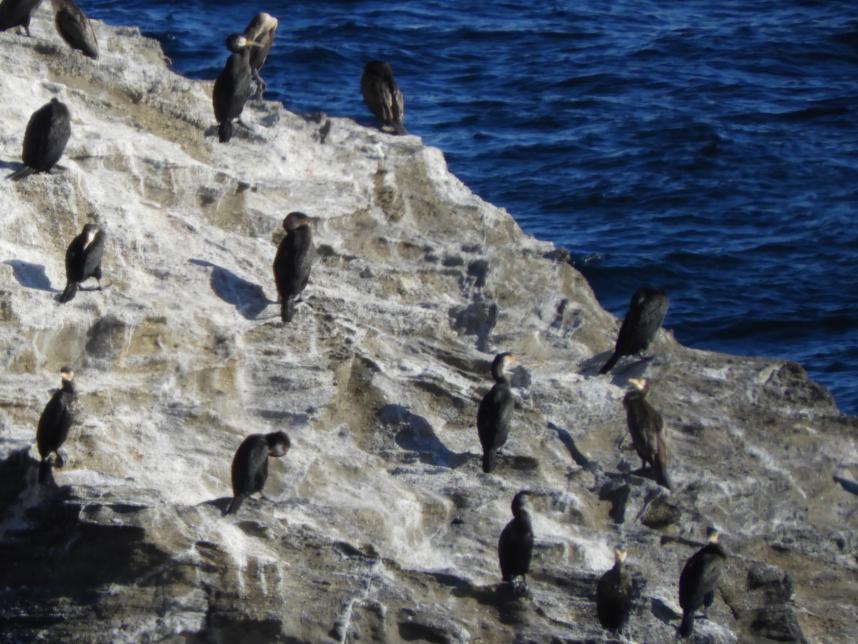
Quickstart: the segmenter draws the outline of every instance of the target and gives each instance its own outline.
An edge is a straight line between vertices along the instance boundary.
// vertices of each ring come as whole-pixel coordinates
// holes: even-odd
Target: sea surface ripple
[[[460,0],[268,2],[263,6],[219,0],[184,1],[80,1],[90,16],[115,24],[132,24],[161,41],[177,72],[199,79],[215,79],[227,55],[222,42],[231,31],[240,31],[258,9],[280,18],[277,41],[264,71],[270,97],[299,112],[322,111],[371,123],[360,97],[359,80],[364,62],[374,57],[389,61],[406,96],[406,128],[444,151],[452,170],[483,198],[508,209],[527,232],[566,247],[606,308],[622,317],[632,290],[644,283],[666,289],[672,301],[666,324],[682,343],[699,348],[796,360],[833,392],[843,412],[858,414],[858,88],[858,18],[853,1],[742,0],[663,2],[642,0],[525,2]]]

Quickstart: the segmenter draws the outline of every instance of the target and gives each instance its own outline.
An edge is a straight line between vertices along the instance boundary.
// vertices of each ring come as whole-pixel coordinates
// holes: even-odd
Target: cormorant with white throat
[[[650,387],[649,382],[645,379],[629,379],[631,389],[626,393],[623,402],[626,411],[628,428],[635,448],[642,461],[642,467],[651,466],[655,472],[657,482],[668,489],[672,487],[668,472],[669,451],[666,432],[661,414],[645,399]]]
[[[717,529],[710,527],[707,531],[708,543],[688,559],[681,573],[679,580],[679,604],[683,611],[682,621],[679,632],[681,637],[688,637],[692,634],[694,625],[694,613],[699,607],[704,606],[704,617],[714,600],[714,595],[721,570],[727,558],[726,550],[718,543],[719,534]]]
[[[626,550],[621,544],[614,549],[614,566],[603,574],[598,583],[596,596],[598,617],[602,626],[610,630],[619,630],[626,622],[630,613],[633,586],[631,577],[625,569]]]
[[[257,43],[250,51],[249,63],[252,76],[256,84],[255,98],[261,98],[265,89],[266,85],[258,72],[265,63],[273,42],[276,30],[278,26],[278,20],[269,14],[261,11],[253,17],[244,30],[243,35],[248,41]]]
[[[90,278],[95,278],[99,283],[99,290],[101,286],[100,281],[102,277],[101,264],[106,236],[95,224],[89,223],[84,226],[82,231],[70,244],[67,250],[65,259],[67,284],[59,299],[59,303],[65,303],[74,298],[81,283]]]

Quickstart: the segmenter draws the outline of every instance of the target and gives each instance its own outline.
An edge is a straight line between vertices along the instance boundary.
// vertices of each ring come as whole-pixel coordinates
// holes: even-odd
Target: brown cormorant
[[[631,577],[624,568],[626,553],[625,548],[621,545],[616,547],[614,551],[615,561],[614,566],[603,574],[597,585],[596,599],[598,616],[601,624],[605,629],[620,630],[627,620],[630,612],[633,586]]]
[[[94,59],[98,58],[99,53],[97,39],[93,28],[88,18],[73,0],[51,0],[55,13],[55,24],[58,32],[65,42],[74,49],[81,51],[84,55]]]
[[[67,438],[70,428],[73,423],[77,409],[75,388],[73,382],[74,372],[69,368],[64,366],[61,370],[61,389],[55,392],[43,410],[38,425],[36,439],[41,461],[39,471],[39,480],[42,484],[47,481],[51,468],[49,457],[52,452],[56,453],[57,467],[63,467],[64,459],[59,450]]]
[[[714,594],[721,570],[727,558],[726,552],[718,542],[719,532],[714,528],[707,529],[708,543],[688,559],[681,573],[679,580],[679,602],[683,612],[682,621],[679,632],[681,637],[687,637],[692,634],[694,625],[694,613],[700,606],[704,606],[704,615],[714,600]]]
[[[231,476],[234,497],[224,514],[228,514],[237,512],[245,498],[257,492],[261,492],[267,479],[268,473],[268,457],[280,458],[287,453],[291,444],[289,436],[281,431],[264,434],[253,434],[244,439],[238,448],[233,459],[231,469]]]
[[[25,177],[34,172],[47,172],[51,170],[61,157],[64,151],[70,135],[70,113],[66,105],[54,98],[33,113],[28,122],[25,132],[23,141],[22,160],[27,167],[13,173],[10,178],[18,180]]]
[[[100,282],[102,275],[100,266],[103,254],[106,234],[94,224],[88,223],[84,227],[81,233],[75,237],[68,247],[65,260],[67,284],[59,299],[59,303],[65,303],[73,299],[77,292],[79,284],[90,278],[95,278],[99,283],[99,290],[101,287]]]
[[[374,60],[366,63],[361,80],[361,91],[365,102],[369,109],[382,124],[393,128],[396,134],[407,134],[403,126],[404,112],[404,98],[394,79],[391,67],[385,62]]]
[[[258,72],[265,63],[273,42],[278,23],[277,19],[265,12],[260,12],[253,17],[244,30],[243,35],[249,42],[255,42],[257,46],[251,49],[249,63],[252,76],[256,84],[255,98],[261,98],[265,89],[266,85]]]
[[[229,141],[233,132],[233,120],[239,118],[246,102],[251,94],[251,82],[252,74],[250,64],[251,48],[257,45],[241,34],[231,34],[226,41],[226,46],[232,52],[225,65],[215,82],[212,97],[215,117],[219,125],[218,132],[220,142],[224,143]]]
[[[633,295],[631,299],[628,312],[622,323],[616,343],[614,353],[600,370],[600,374],[606,373],[612,369],[620,357],[640,353],[648,347],[663,322],[669,303],[668,298],[662,291],[652,288],[644,287],[638,289]]]
[[[523,596],[527,590],[525,577],[529,570],[532,555],[534,540],[530,516],[527,510],[527,499],[528,495],[525,491],[521,491],[515,495],[511,505],[514,518],[506,525],[501,533],[498,544],[498,557],[503,581],[510,583],[513,593],[517,596]],[[516,580],[517,576],[521,578],[517,584]]]
[[[506,443],[509,433],[514,405],[514,401],[510,384],[505,372],[507,366],[514,363],[516,359],[514,355],[508,352],[499,354],[494,358],[491,369],[495,384],[483,398],[479,406],[477,416],[477,425],[479,437],[483,451],[482,467],[484,472],[489,473],[494,469],[496,462],[496,451]]]
[[[29,25],[32,14],[42,1],[40,0],[4,0],[0,5],[0,31],[4,31],[16,27],[22,26],[27,36],[30,36]]]
[[[280,241],[273,265],[274,278],[281,303],[281,318],[284,323],[291,321],[295,310],[295,300],[307,285],[315,253],[310,225],[312,218],[300,212],[291,212],[282,223],[287,235]]]
[[[672,487],[668,472],[669,451],[666,432],[661,414],[651,406],[645,398],[650,388],[649,382],[644,379],[629,379],[629,384],[633,387],[625,395],[623,402],[626,411],[628,428],[635,448],[642,461],[642,469],[648,465],[652,467],[656,475],[657,482],[668,489]]]

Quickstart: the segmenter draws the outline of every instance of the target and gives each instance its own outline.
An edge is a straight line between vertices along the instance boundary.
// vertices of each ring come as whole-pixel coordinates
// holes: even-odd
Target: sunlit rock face
[[[487,641],[673,641],[679,622],[677,579],[684,562],[703,542],[706,525],[717,524],[730,555],[708,620],[696,620],[696,642],[847,641],[856,638],[858,457],[855,421],[840,416],[830,397],[795,365],[688,350],[662,331],[651,348],[652,359],[625,358],[609,377],[595,375],[612,348],[619,323],[600,308],[587,284],[554,247],[524,235],[509,214],[479,199],[448,172],[442,154],[413,136],[394,137],[343,118],[298,116],[273,103],[250,102],[230,144],[217,144],[208,84],[171,74],[157,44],[132,29],[95,24],[102,55],[96,62],[69,50],[56,36],[47,3],[32,22],[33,38],[0,33],[0,156],[5,174],[18,169],[24,128],[31,113],[56,95],[71,109],[73,132],[59,172],[2,184],[0,208],[0,640],[228,642]],[[316,217],[317,263],[292,323],[281,324],[271,268],[284,216],[295,209]],[[671,442],[671,494],[645,475],[628,438],[622,401],[628,378],[644,375],[652,384],[649,400],[662,412]],[[520,365],[511,376],[517,403],[511,434],[492,475],[481,472],[476,407],[491,385],[490,360],[500,350],[517,353]],[[81,412],[65,446],[67,461],[48,485],[37,485],[36,424],[65,364],[75,369]],[[531,490],[536,544],[526,598],[516,599],[498,587],[497,540],[518,490]],[[229,463],[246,434],[287,431],[293,447],[285,458],[270,461],[265,497],[248,499],[237,516],[221,516],[231,492]],[[595,584],[622,541],[640,593],[627,629],[617,636],[602,631],[595,616]],[[104,291],[81,291],[71,303],[60,305],[66,246],[89,220],[107,230]]]

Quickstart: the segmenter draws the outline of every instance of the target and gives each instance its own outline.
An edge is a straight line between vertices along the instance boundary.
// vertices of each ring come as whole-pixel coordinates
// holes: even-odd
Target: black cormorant
[[[243,35],[249,42],[255,42],[256,46],[251,49],[249,61],[251,73],[256,84],[255,98],[261,98],[265,89],[266,85],[258,72],[265,63],[269,52],[272,46],[278,24],[278,20],[269,14],[262,11],[253,17],[244,30]]]
[[[629,383],[633,388],[626,393],[623,402],[627,416],[627,422],[634,446],[642,461],[642,467],[651,466],[655,472],[657,482],[668,489],[672,487],[668,472],[669,451],[666,432],[661,414],[651,406],[645,398],[650,388],[649,382],[644,379],[629,379]]]
[[[66,105],[54,98],[33,113],[28,122],[25,132],[23,141],[22,160],[27,167],[14,173],[10,177],[14,179],[20,179],[34,172],[47,172],[51,170],[61,157],[64,151],[70,135],[70,113]]]
[[[268,473],[268,457],[283,457],[289,449],[291,444],[288,435],[281,431],[264,434],[254,434],[247,437],[239,446],[232,461],[231,476],[234,497],[224,514],[228,514],[237,512],[245,498],[257,492],[261,492],[267,479]]]
[[[534,540],[530,516],[526,508],[528,494],[523,490],[515,495],[511,505],[514,518],[506,525],[501,533],[498,544],[498,557],[503,581],[510,583],[514,594],[518,596],[523,596],[527,590],[525,577],[529,570],[532,555]],[[516,577],[521,577],[520,581],[516,584]]]
[[[41,458],[39,473],[39,480],[42,484],[47,481],[51,468],[49,457],[52,452],[57,454],[57,467],[62,467],[64,460],[58,450],[66,440],[77,410],[75,388],[73,382],[74,372],[69,368],[64,366],[61,370],[61,389],[55,392],[45,407],[39,420],[36,437],[38,450]]]
[[[617,546],[614,551],[615,561],[614,566],[603,574],[598,583],[596,597],[598,617],[602,626],[607,629],[618,630],[624,625],[628,618],[631,606],[633,586],[631,577],[624,568],[626,552],[623,546]]]
[[[274,277],[281,304],[281,318],[284,323],[291,321],[295,310],[295,300],[307,285],[315,253],[310,225],[312,218],[300,212],[292,212],[284,220],[282,224],[287,233],[280,243],[273,264]]]
[[[252,74],[250,64],[251,48],[257,45],[241,34],[231,34],[226,41],[226,46],[232,52],[225,65],[215,82],[212,97],[215,117],[219,125],[218,132],[220,142],[224,143],[229,141],[233,132],[233,120],[239,118],[247,101],[251,94],[251,82]]]
[[[22,26],[27,36],[30,36],[29,25],[32,14],[42,1],[40,0],[4,0],[0,5],[0,31],[4,31],[16,27]]]
[[[683,611],[683,615],[679,633],[681,637],[687,637],[692,634],[694,625],[694,613],[699,607],[704,606],[704,615],[714,600],[714,595],[721,569],[727,558],[726,552],[718,542],[718,531],[714,528],[709,528],[707,532],[708,536],[708,543],[688,559],[681,573],[679,580],[679,602]]]
[[[391,67],[385,62],[374,60],[366,63],[361,80],[361,91],[365,102],[370,110],[383,125],[392,127],[397,134],[407,134],[403,126],[404,112],[404,98],[394,79]]]
[[[514,404],[510,383],[505,373],[506,367],[515,362],[515,356],[510,353],[501,353],[496,356],[492,364],[491,371],[495,384],[483,398],[479,406],[477,416],[477,425],[479,437],[483,451],[482,467],[484,472],[489,473],[494,469],[496,462],[496,451],[506,443],[510,428]]]
[[[662,291],[652,288],[644,287],[638,289],[633,295],[631,299],[628,312],[622,323],[618,336],[613,354],[601,369],[599,373],[604,374],[612,369],[620,357],[634,354],[644,351],[649,345],[663,322],[669,303],[668,298]]]
[[[55,13],[55,24],[58,32],[65,42],[74,49],[80,50],[86,56],[97,60],[99,54],[97,41],[94,30],[88,18],[73,0],[51,0]]]
[[[84,227],[81,233],[75,237],[68,247],[65,260],[67,285],[59,298],[59,303],[65,303],[73,299],[77,292],[79,284],[90,278],[94,278],[99,281],[99,289],[102,275],[100,266],[103,254],[106,234],[94,224],[88,223]]]

